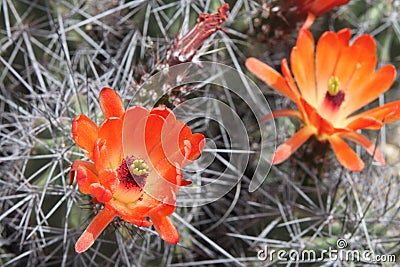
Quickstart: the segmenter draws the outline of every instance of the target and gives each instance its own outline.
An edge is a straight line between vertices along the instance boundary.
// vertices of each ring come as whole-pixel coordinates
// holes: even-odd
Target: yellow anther
[[[130,169],[131,173],[138,176],[145,174],[148,172],[148,165],[142,160],[136,160],[131,164]]]
[[[333,76],[329,79],[328,86],[328,91],[329,95],[333,96],[337,95],[340,90],[340,82],[338,78],[339,77]]]

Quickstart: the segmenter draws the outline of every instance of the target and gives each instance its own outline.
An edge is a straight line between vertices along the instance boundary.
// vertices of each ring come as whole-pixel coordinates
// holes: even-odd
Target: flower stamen
[[[341,90],[341,85],[338,77],[334,76],[333,76],[329,79],[328,84],[328,90],[327,90],[323,104],[324,108],[322,109],[326,109],[330,111],[330,112],[338,110],[343,102],[345,98],[345,94],[343,90]]]
[[[340,89],[340,82],[338,78],[339,77],[333,76],[329,79],[328,84],[328,92],[331,96],[335,96],[339,93]]]
[[[144,161],[139,159],[139,160],[132,161],[134,162],[130,165],[130,170],[132,174],[139,176],[146,174],[148,171],[148,166]]]
[[[125,186],[125,187],[129,189],[134,187],[138,187],[143,188],[145,184],[148,173],[148,165],[142,160],[138,159],[134,159],[134,157],[128,157],[123,159],[122,163],[117,170],[119,179]]]

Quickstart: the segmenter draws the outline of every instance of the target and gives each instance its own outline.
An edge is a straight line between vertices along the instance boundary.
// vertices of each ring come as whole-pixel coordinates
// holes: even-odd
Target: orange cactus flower
[[[385,162],[382,155],[365,136],[356,131],[362,129],[380,129],[383,125],[400,119],[400,100],[358,114],[354,113],[377,98],[383,93],[388,90],[393,83],[396,75],[396,71],[394,65],[386,65],[375,71],[377,61],[375,40],[367,34],[358,37],[350,46],[349,42],[351,35],[350,29],[343,29],[337,33],[331,32],[325,32],[320,38],[316,47],[311,33],[307,30],[301,30],[296,44],[291,53],[291,69],[293,73],[293,78],[286,59],[282,60],[281,65],[283,76],[269,66],[254,58],[247,59],[246,65],[249,70],[274,89],[280,92],[289,98],[298,106],[298,110],[281,110],[275,111],[266,118],[287,116],[299,118],[305,126],[278,148],[271,163],[276,164],[283,162],[301,145],[311,136],[315,135],[319,141],[329,142],[340,163],[350,171],[361,171],[364,167],[364,163],[342,138],[358,143],[366,149],[369,154],[374,154],[375,159],[384,166]]]
[[[168,217],[175,211],[176,194],[180,186],[191,184],[183,179],[180,169],[198,157],[203,149],[204,141],[204,136],[200,134],[193,134],[187,125],[177,120],[170,109],[163,107],[154,108],[150,111],[142,107],[131,107],[125,111],[121,99],[115,91],[109,88],[104,88],[100,94],[100,103],[104,116],[104,120],[99,127],[85,115],[81,114],[73,120],[72,129],[73,138],[78,146],[87,151],[86,155],[93,163],[81,160],[75,160],[71,167],[70,180],[71,185],[76,176],[80,192],[94,196],[96,202],[103,203],[104,207],[95,217],[76,243],[75,250],[80,253],[88,249],[112,220],[117,216],[130,223],[140,226],[149,226],[153,224],[163,240],[172,244],[178,243],[179,235],[175,227]]]
[[[346,4],[351,0],[291,0],[289,1],[285,1],[284,4],[289,7],[295,7],[294,12],[299,14],[302,13],[307,13],[307,18],[302,28],[307,29],[312,25],[315,20],[315,18],[331,10],[332,8]]]

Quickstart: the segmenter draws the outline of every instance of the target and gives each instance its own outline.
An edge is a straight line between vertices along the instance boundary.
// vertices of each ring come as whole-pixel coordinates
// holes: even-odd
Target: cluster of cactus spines
[[[75,254],[74,244],[91,219],[102,207],[80,193],[76,184],[69,186],[69,168],[74,160],[84,158],[84,153],[72,142],[71,121],[78,114],[85,114],[98,123],[102,120],[98,99],[100,89],[105,86],[115,88],[127,103],[138,104],[150,96],[161,97],[158,92],[144,91],[143,84],[153,74],[177,62],[171,57],[189,34],[195,26],[201,13],[213,15],[215,27],[195,49],[197,54],[189,59],[221,62],[244,71],[243,62],[248,56],[256,56],[268,62],[279,63],[294,44],[296,32],[303,18],[291,16],[281,1],[228,1],[230,8],[217,9],[224,5],[219,1],[75,1],[2,1],[0,12],[0,266],[166,266],[231,265],[246,266],[273,265],[277,262],[259,262],[256,253],[266,245],[276,249],[319,250],[335,247],[338,238],[347,239],[349,249],[370,250],[377,254],[393,254],[400,260],[399,239],[400,174],[397,160],[390,161],[387,167],[376,166],[365,158],[368,167],[361,173],[352,173],[330,165],[329,150],[319,156],[319,165],[308,164],[303,155],[309,156],[312,142],[285,164],[271,169],[268,180],[254,193],[248,191],[252,169],[251,165],[240,182],[220,200],[204,206],[177,208],[173,218],[177,223],[181,238],[177,246],[168,245],[159,238],[153,229],[140,229],[116,218],[87,253]],[[399,69],[400,59],[398,48],[400,44],[399,1],[353,0],[347,5],[337,8],[318,19],[311,30],[316,32],[350,27],[355,35],[370,33],[377,39],[380,62],[390,62]],[[398,150],[398,123],[385,128],[375,137],[388,158]],[[205,120],[193,125],[197,131],[212,134],[219,149],[228,149],[223,141],[224,132]],[[192,179],[210,179],[223,173],[224,165],[217,160],[202,173],[193,174],[197,167],[194,163],[185,175],[193,175]],[[272,107],[288,105],[287,101],[259,83]],[[217,96],[243,114],[251,128],[253,121],[245,116],[246,105],[223,94]],[[289,133],[297,126],[291,120],[279,119],[277,125],[279,132]],[[172,93],[163,104],[174,105],[188,95]],[[398,97],[399,82],[379,102]],[[258,134],[250,136],[253,153],[258,151]],[[193,91],[198,95],[216,95],[208,88]],[[350,263],[338,261],[325,263],[344,267]]]

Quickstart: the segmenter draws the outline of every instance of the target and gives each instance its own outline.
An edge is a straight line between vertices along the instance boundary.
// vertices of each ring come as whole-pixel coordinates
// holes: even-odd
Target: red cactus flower
[[[162,238],[169,243],[176,244],[180,236],[168,216],[175,211],[176,195],[178,188],[191,183],[182,179],[181,168],[199,156],[203,147],[204,136],[200,134],[192,134],[191,130],[183,123],[177,120],[170,109],[163,107],[154,108],[150,111],[142,107],[131,107],[125,111],[121,100],[115,91],[109,88],[104,88],[100,94],[100,102],[104,115],[104,120],[99,127],[85,115],[81,114],[74,119],[72,125],[73,138],[78,146],[87,151],[86,156],[94,162],[77,160],[72,164],[70,184],[76,176],[80,192],[92,195],[96,201],[104,204],[104,208],[98,213],[76,243],[75,250],[80,253],[88,249],[94,242],[99,235],[117,215],[124,220],[138,226],[149,226],[153,224]]]
[[[307,18],[302,28],[307,29],[312,25],[315,20],[315,18],[331,10],[332,8],[346,4],[351,0],[290,0],[284,2],[284,6],[294,8],[294,12],[298,14],[305,13],[307,14]]]
[[[362,129],[380,129],[383,125],[400,119],[400,100],[358,114],[354,113],[373,101],[390,88],[394,81],[396,74],[394,65],[386,65],[375,71],[377,61],[375,40],[367,34],[358,37],[350,46],[349,42],[351,35],[350,29],[343,29],[337,33],[331,32],[325,32],[319,40],[315,49],[313,35],[307,30],[301,30],[296,44],[291,53],[291,68],[294,76],[294,80],[286,59],[282,60],[281,65],[283,76],[267,65],[254,58],[247,59],[246,64],[248,69],[274,89],[288,97],[298,106],[298,110],[279,110],[272,113],[275,118],[284,116],[295,117],[303,121],[304,127],[296,133],[285,143],[278,147],[273,159],[273,165],[283,162],[301,145],[311,136],[315,135],[319,141],[330,143],[339,161],[343,166],[352,171],[361,171],[364,167],[364,163],[342,138],[347,139],[361,145],[383,165],[385,164],[383,157],[379,151],[375,151],[375,146],[363,135],[356,131]]]

